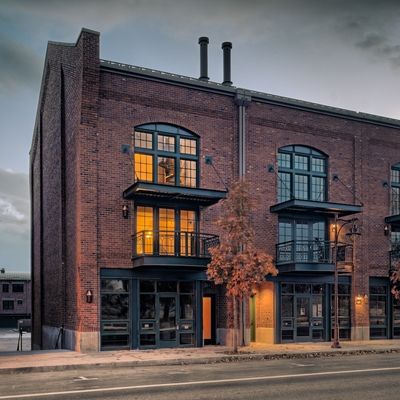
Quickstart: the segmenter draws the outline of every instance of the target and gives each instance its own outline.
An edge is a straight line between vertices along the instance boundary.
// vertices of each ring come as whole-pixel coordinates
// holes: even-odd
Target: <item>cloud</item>
[[[363,8],[346,10],[344,17],[338,24],[337,28],[344,40],[376,60],[381,60],[389,62],[393,67],[400,67],[400,45],[398,45],[399,30],[398,29],[398,23],[400,19],[400,2],[387,0],[382,2],[370,3],[364,10]]]
[[[9,39],[4,35],[0,35],[0,90],[11,92],[18,87],[27,85],[31,87],[36,87],[40,79],[42,64],[41,58],[29,48],[15,40]]]
[[[0,235],[21,235],[26,237],[29,233],[30,230],[29,217],[30,208],[29,203],[29,180],[27,174],[12,172],[2,169],[0,169]]]
[[[1,198],[0,199],[0,217],[11,218],[12,220],[23,221],[25,218],[25,216],[17,210],[13,204],[9,201],[5,199]]]

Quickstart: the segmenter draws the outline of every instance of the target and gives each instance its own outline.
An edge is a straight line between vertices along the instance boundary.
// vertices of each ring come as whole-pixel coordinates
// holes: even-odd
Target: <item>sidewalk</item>
[[[342,349],[331,349],[331,342],[276,345],[254,344],[240,349],[238,354],[229,354],[229,348],[221,346],[206,346],[202,348],[168,349],[151,350],[111,351],[91,353],[81,353],[65,350],[18,352],[0,352],[0,374],[4,374],[24,372],[41,372],[72,369],[85,369],[105,367],[123,367],[173,365],[200,364],[246,360],[263,360],[285,358],[311,358],[327,356],[356,355],[375,353],[400,353],[400,340],[373,340],[375,341],[352,342],[341,342]]]

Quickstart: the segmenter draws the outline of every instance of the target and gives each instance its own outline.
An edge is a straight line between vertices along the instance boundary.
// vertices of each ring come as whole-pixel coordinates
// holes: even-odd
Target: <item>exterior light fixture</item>
[[[359,293],[356,297],[356,303],[357,305],[361,305],[362,304],[363,296],[360,294]]]
[[[389,226],[386,224],[384,227],[384,235],[387,236],[389,235]]]
[[[125,203],[122,208],[122,215],[124,219],[127,219],[129,215],[129,209],[127,205]]]
[[[86,291],[86,302],[88,303],[92,303],[93,301],[93,294],[91,290],[90,289]]]
[[[368,304],[368,296],[366,293],[364,296],[364,304]]]

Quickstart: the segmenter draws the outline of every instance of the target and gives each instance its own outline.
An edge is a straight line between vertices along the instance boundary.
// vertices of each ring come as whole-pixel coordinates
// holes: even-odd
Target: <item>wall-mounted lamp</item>
[[[363,294],[358,294],[356,297],[356,305],[368,304],[368,296],[367,294],[361,295]]]
[[[338,174],[333,174],[332,176],[332,180],[335,182],[339,180],[339,178]]]
[[[86,291],[86,302],[88,303],[92,303],[93,301],[93,294],[91,290],[90,289]]]
[[[129,215],[129,208],[125,203],[122,208],[122,214],[123,218],[127,219]]]
[[[388,181],[384,181],[383,180],[382,185],[386,190],[389,186],[389,185]]]
[[[384,235],[387,236],[389,235],[390,231],[389,226],[386,224],[384,227]]]
[[[276,172],[275,171],[274,165],[270,164],[267,165],[267,171],[270,173]]]

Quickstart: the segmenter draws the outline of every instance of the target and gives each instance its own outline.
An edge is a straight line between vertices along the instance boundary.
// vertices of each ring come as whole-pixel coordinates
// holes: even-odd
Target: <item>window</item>
[[[14,300],[3,300],[2,305],[3,303],[3,310],[14,310]]]
[[[20,293],[24,292],[24,284],[12,284],[12,292],[15,293]]]
[[[134,134],[134,145],[135,149],[134,160],[135,180],[162,184],[186,186],[187,187],[198,187],[198,139],[191,133],[183,129],[171,125],[161,124],[148,124],[135,128]]]
[[[319,201],[326,201],[326,181],[327,157],[320,152],[308,147],[302,146],[287,146],[279,149],[278,156],[278,183],[277,187],[278,197],[278,202],[283,202],[291,199],[295,199]]]
[[[169,255],[194,256],[199,251],[197,244],[199,238],[196,227],[197,214],[195,210],[154,207],[136,206],[136,233],[135,237],[136,243],[135,247],[137,255],[151,254],[164,255]]]
[[[325,219],[305,219],[297,218],[293,219],[285,218],[279,218],[279,235],[278,233],[279,242],[277,248],[277,263],[294,262],[314,262],[323,263],[329,261],[329,242],[327,242],[327,231]]]
[[[2,286],[2,292],[4,293],[8,293],[9,291],[9,284],[3,283]]]
[[[391,167],[391,213],[392,215],[396,215],[400,214],[400,163],[399,163]]]

